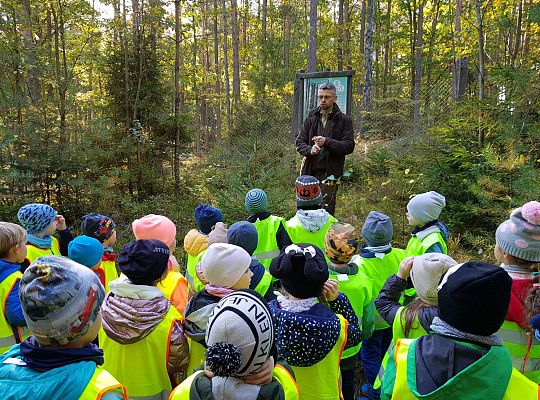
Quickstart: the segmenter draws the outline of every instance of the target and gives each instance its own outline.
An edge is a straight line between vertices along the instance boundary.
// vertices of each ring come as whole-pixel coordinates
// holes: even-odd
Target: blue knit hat
[[[210,205],[206,204],[200,204],[194,209],[194,214],[196,221],[198,227],[201,232],[205,234],[209,234],[213,226],[218,222],[223,222],[223,216],[221,210]]]
[[[46,204],[32,203],[34,204],[28,204],[20,208],[17,214],[17,216],[22,226],[26,229],[28,234],[33,234],[38,233],[46,229],[54,220],[58,212],[50,206]]]
[[[238,246],[242,248],[252,256],[257,247],[258,243],[258,233],[255,227],[252,223],[245,221],[240,221],[235,223],[230,226],[227,232],[227,242]]]
[[[261,189],[256,188],[251,190],[246,194],[245,201],[245,208],[247,212],[251,215],[258,214],[258,213],[267,212],[268,208],[268,202],[266,193]]]
[[[104,253],[104,249],[101,243],[96,239],[82,234],[70,242],[68,246],[68,257],[73,260],[87,267],[92,268],[100,261]]]
[[[393,225],[389,216],[377,211],[371,211],[366,218],[362,231],[362,235],[368,246],[383,246],[388,244],[391,242],[393,235]]]

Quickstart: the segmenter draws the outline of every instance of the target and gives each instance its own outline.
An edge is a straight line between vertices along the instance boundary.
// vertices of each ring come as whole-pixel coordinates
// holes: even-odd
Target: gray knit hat
[[[268,208],[268,202],[266,193],[261,189],[256,188],[251,190],[246,194],[245,201],[245,208],[247,212],[251,215],[258,214],[258,213],[267,212]]]
[[[445,197],[442,195],[434,191],[419,194],[413,197],[407,204],[407,209],[410,214],[420,222],[425,223],[438,219],[442,209],[446,206]]]
[[[511,213],[510,219],[502,223],[496,230],[496,242],[503,251],[511,255],[520,259],[532,262],[540,262],[540,202],[536,201],[532,201],[525,204]]]
[[[438,285],[443,275],[453,266],[457,264],[454,259],[444,254],[436,253],[428,253],[414,257],[413,266],[410,274],[411,280],[416,290],[418,297],[424,302],[435,307],[438,302]]]
[[[381,246],[389,244],[391,242],[393,235],[393,225],[390,217],[378,211],[371,211],[366,218],[362,231],[362,235],[368,246]]]

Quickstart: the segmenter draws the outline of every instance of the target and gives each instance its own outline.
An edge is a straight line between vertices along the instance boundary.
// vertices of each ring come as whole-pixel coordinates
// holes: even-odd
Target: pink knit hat
[[[132,224],[132,229],[136,239],[138,240],[149,239],[155,239],[163,241],[169,248],[176,238],[176,226],[170,219],[164,216],[152,214],[150,214],[135,220]]]

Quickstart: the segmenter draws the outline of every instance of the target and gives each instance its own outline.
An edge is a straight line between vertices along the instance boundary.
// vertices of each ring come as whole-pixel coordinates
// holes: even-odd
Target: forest
[[[394,218],[396,245],[407,241],[405,206],[411,195],[433,189],[445,195],[448,204],[442,216],[452,231],[450,246],[456,252],[490,258],[494,229],[514,207],[540,197],[540,4],[532,0],[280,0],[173,0],[0,0],[0,202],[0,214],[3,221],[15,221],[18,208],[29,202],[47,202],[59,210],[76,232],[81,216],[91,211],[109,215],[119,223],[120,242],[129,240],[131,220],[151,212],[167,215],[179,226],[179,238],[193,225],[193,206],[203,201],[222,207],[227,223],[246,218],[242,198],[253,186],[266,189],[273,212],[289,217],[294,214],[294,181],[300,161],[290,140],[294,82],[297,71],[355,70],[352,112],[357,140],[355,153],[346,160],[349,177],[340,178],[337,217],[360,228],[368,211],[377,209]]]

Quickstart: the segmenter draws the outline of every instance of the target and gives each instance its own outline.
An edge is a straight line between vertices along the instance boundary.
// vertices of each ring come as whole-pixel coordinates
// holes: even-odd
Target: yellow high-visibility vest
[[[13,345],[19,343],[31,334],[27,327],[22,327],[11,325],[8,321],[6,315],[6,304],[7,298],[11,292],[17,281],[21,279],[22,275],[18,270],[5,278],[0,284],[0,301],[2,301],[0,312],[0,355],[6,351]]]
[[[79,400],[100,400],[105,393],[115,391],[122,394],[124,399],[128,400],[128,396],[126,388],[117,381],[110,373],[100,366],[97,366],[95,371],[85,389],[79,398]]]
[[[396,374],[394,387],[392,395],[392,400],[414,400],[418,399],[409,388],[407,380],[407,371],[408,355],[409,349],[413,346],[416,339],[400,339],[397,343],[395,352]],[[504,395],[503,400],[532,400],[539,399],[539,389],[538,385],[528,379],[514,368],[512,368],[511,375]],[[500,382],[501,386],[507,382]]]
[[[274,379],[280,383],[283,389],[285,396],[285,400],[300,400],[299,390],[295,380],[289,372],[282,366],[278,364],[274,367],[273,374]],[[204,372],[201,370],[193,373],[178,386],[174,390],[170,395],[169,400],[189,400],[192,386],[196,378]]]
[[[45,256],[51,256],[49,255],[61,256],[59,243],[58,238],[52,237],[52,241],[51,248],[41,248],[34,245],[30,243],[27,243],[27,252],[26,259],[30,263],[34,262],[38,257]]]
[[[327,354],[325,358],[314,365],[309,367],[299,367],[291,366],[295,376],[301,395],[302,400],[330,400],[343,399],[340,384],[340,363],[345,345],[347,341],[347,333],[348,321],[342,316],[338,314],[340,321],[341,328],[339,337],[331,351]]]
[[[496,334],[502,340],[505,347],[509,350],[514,368],[523,373],[528,379],[540,384],[540,342],[532,335],[530,335],[515,322],[508,321],[504,321],[503,325]]]
[[[108,337],[104,330],[100,330],[99,339],[100,347],[104,350],[105,358],[104,368],[125,385],[130,396],[150,396],[159,394],[168,395],[172,389],[171,383],[167,370],[167,362],[169,354],[170,335],[175,323],[182,321],[182,317],[175,307],[170,307],[164,318],[148,336],[134,343],[128,344],[121,344]]]

